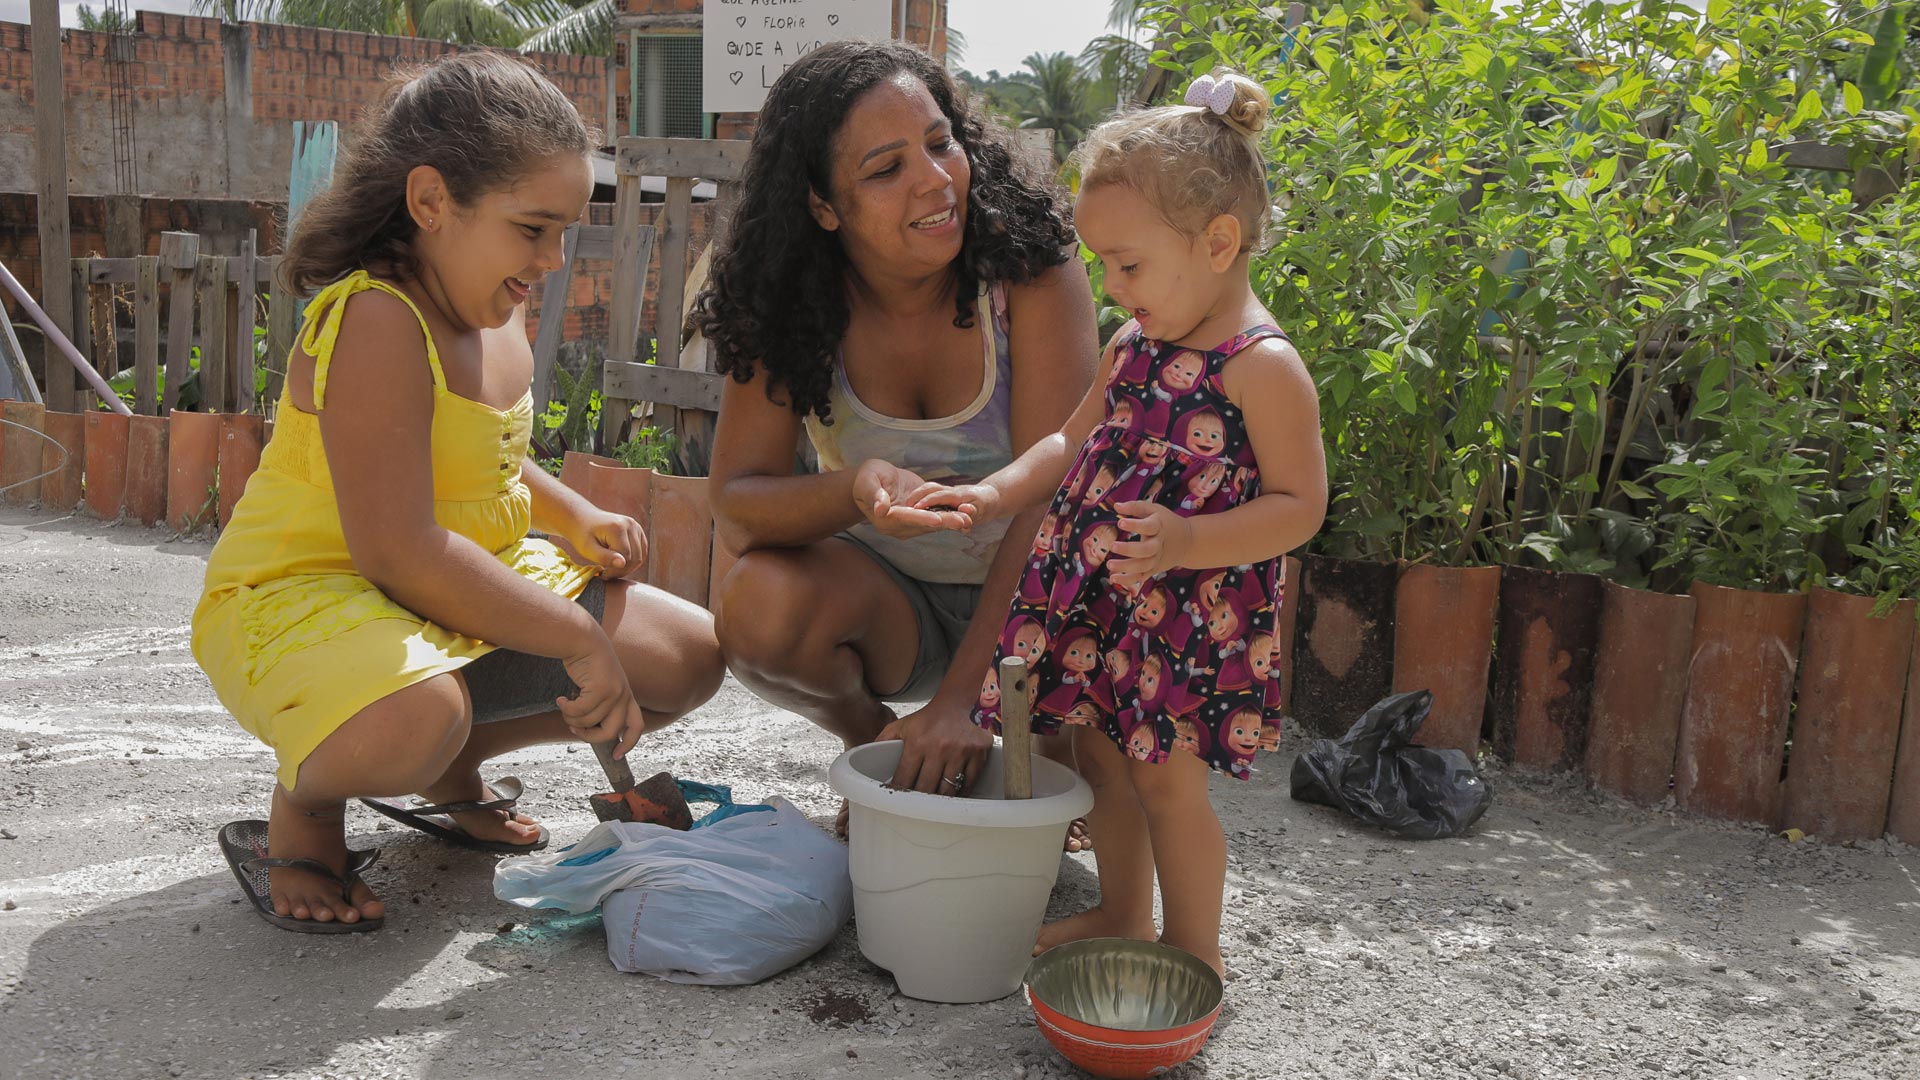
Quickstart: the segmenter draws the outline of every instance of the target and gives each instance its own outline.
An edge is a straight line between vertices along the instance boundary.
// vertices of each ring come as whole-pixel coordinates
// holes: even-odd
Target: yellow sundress
[[[276,751],[279,782],[291,791],[306,755],[365,706],[413,684],[458,669],[496,647],[442,627],[395,603],[357,571],[347,548],[316,415],[301,410],[283,393],[272,437],[210,556],[203,593],[192,619],[192,650],[222,703],[245,729]],[[421,319],[435,391],[430,448],[437,523],[481,545],[517,573],[570,598],[577,597],[596,572],[571,561],[551,542],[530,538],[531,496],[521,477],[532,421],[531,392],[504,412],[450,392],[425,318]],[[397,296],[419,317],[419,309],[397,288],[357,271],[321,291],[307,307],[301,345],[314,359],[313,408],[323,409],[328,369],[349,296],[371,288]]]

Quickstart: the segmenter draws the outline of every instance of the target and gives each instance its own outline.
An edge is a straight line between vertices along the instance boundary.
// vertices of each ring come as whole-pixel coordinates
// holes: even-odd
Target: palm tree
[[[610,55],[613,37],[613,20],[617,13],[615,0],[585,0],[558,18],[531,32],[519,46],[521,52],[557,52],[590,55]]]
[[[87,31],[108,32],[127,32],[133,29],[132,19],[119,9],[104,7],[98,12],[91,10],[87,4],[81,3],[78,8],[77,15],[80,28]]]
[[[253,20],[371,33],[428,38],[457,44],[584,52],[605,51],[610,38],[613,0],[347,0],[194,0],[195,10],[231,21]]]
[[[1026,70],[1013,76],[1020,89],[1014,112],[1021,127],[1053,130],[1056,156],[1063,161],[1102,114],[1088,93],[1089,86],[1074,58],[1062,51],[1051,54],[1032,53],[1023,61]]]
[[[1108,22],[1109,32],[1094,39],[1081,51],[1078,61],[1083,77],[1091,84],[1089,92],[1092,102],[1100,112],[1111,111],[1131,95],[1148,65],[1151,49],[1139,40],[1141,21],[1150,0],[1111,0]]]

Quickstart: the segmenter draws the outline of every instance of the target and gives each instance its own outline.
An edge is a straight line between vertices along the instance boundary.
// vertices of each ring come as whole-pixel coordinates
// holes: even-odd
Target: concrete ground
[[[1005,1079],[1076,1076],[1043,1040],[1020,996],[978,1006],[936,1006],[896,996],[888,976],[860,958],[853,926],[816,957],[753,988],[689,988],[611,970],[597,918],[525,911],[492,898],[490,858],[447,848],[356,807],[348,821],[356,842],[386,849],[369,878],[390,904],[384,931],[333,939],[274,930],[245,907],[212,840],[222,821],[265,814],[272,759],[224,713],[188,654],[188,623],[209,545],[142,529],[0,509],[0,1077],[488,1077],[626,1075],[667,1078],[970,1077]],[[1920,853],[1888,842],[1831,847],[1629,806],[1585,793],[1576,781],[1490,773],[1496,806],[1467,839],[1403,843],[1287,797],[1292,741],[1250,782],[1213,786],[1232,849],[1225,935],[1231,973],[1227,1009],[1210,1045],[1179,1077],[1920,1077]],[[835,746],[795,716],[764,705],[730,682],[713,704],[636,751],[638,763],[732,786],[746,800],[781,794],[824,823],[835,807],[823,777]],[[559,745],[515,755],[500,767],[529,781],[526,806],[567,843],[592,824],[583,797],[601,784],[590,753]],[[1066,859],[1053,903],[1057,915],[1091,902],[1094,865],[1084,854]]]

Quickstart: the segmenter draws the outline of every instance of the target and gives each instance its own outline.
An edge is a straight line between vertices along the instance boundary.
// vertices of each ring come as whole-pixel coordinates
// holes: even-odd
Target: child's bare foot
[[[1223,957],[1218,947],[1217,941],[1205,948],[1196,948],[1168,938],[1163,935],[1160,939],[1161,943],[1180,949],[1203,961],[1224,979],[1226,974]]]
[[[299,868],[276,868],[269,871],[273,908],[278,915],[301,920],[350,923],[384,917],[384,906],[361,879],[355,878],[350,897],[342,897],[339,882]],[[344,827],[344,804],[318,809],[302,808],[276,785],[269,822],[269,856],[275,858],[306,858],[315,860],[343,873],[348,859]]]
[[[1089,910],[1061,920],[1043,925],[1033,951],[1036,956],[1054,947],[1074,941],[1099,937],[1119,937],[1140,940],[1154,940],[1155,928],[1150,914],[1132,916],[1110,913],[1097,905]]]
[[[477,840],[529,845],[539,841],[541,829],[531,817],[514,810],[471,810],[448,814],[462,831]],[[418,793],[432,805],[472,801],[490,801],[496,797],[481,778],[477,768],[456,773],[451,771],[434,784]]]

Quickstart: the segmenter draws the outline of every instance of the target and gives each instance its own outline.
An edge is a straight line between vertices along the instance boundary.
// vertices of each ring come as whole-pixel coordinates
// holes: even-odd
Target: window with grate
[[[645,137],[711,138],[712,118],[702,111],[702,79],[701,38],[696,34],[666,34],[631,32],[616,56],[616,79],[625,79],[615,87],[616,131]]]

